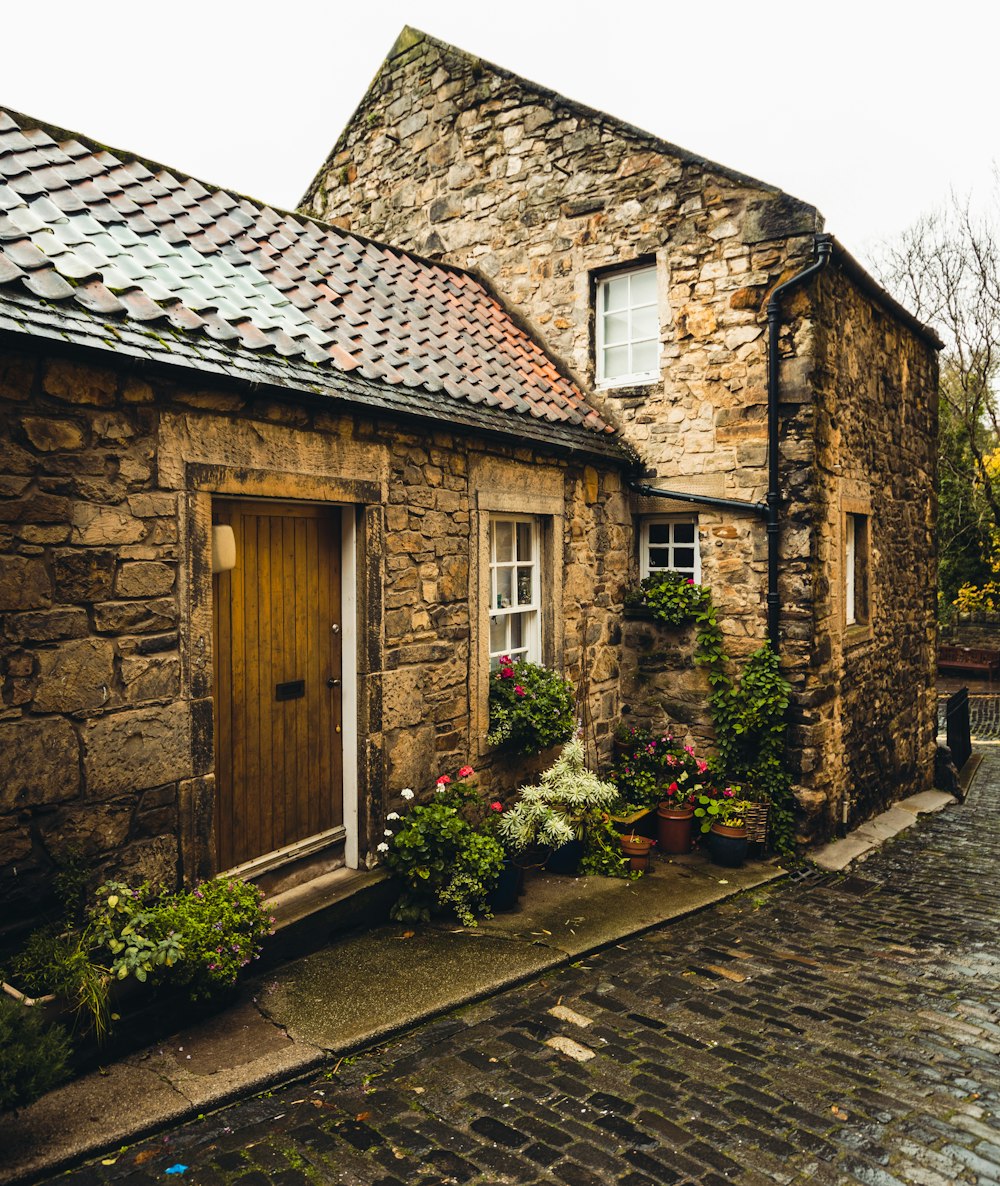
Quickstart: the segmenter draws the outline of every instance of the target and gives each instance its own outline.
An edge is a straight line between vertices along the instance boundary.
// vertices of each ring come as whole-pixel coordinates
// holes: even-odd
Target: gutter
[[[768,480],[766,525],[768,561],[767,624],[768,637],[773,651],[779,653],[781,606],[779,586],[780,503],[781,499],[779,438],[780,372],[779,341],[782,297],[795,288],[799,287],[825,268],[831,259],[834,243],[830,235],[817,235],[815,241],[816,261],[774,289],[767,305],[768,338]]]

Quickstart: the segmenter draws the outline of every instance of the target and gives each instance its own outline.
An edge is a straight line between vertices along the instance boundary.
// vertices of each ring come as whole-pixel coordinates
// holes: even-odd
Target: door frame
[[[359,868],[360,850],[358,828],[359,819],[358,740],[358,552],[357,507],[306,498],[268,497],[215,491],[211,495],[211,507],[220,502],[255,500],[282,505],[306,505],[327,508],[333,515],[339,508],[340,552],[339,558],[341,606],[341,720],[340,724],[342,824],[250,859],[218,873],[245,878],[263,874],[296,860],[311,856],[344,840],[344,865],[351,869]],[[215,641],[213,636],[213,668],[216,662]]]

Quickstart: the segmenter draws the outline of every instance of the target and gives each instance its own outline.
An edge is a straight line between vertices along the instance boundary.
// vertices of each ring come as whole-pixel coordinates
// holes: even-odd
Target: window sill
[[[595,385],[595,390],[602,392],[612,392],[626,394],[634,393],[638,394],[643,393],[645,389],[659,385],[663,377],[658,373],[654,375],[636,376],[621,380],[607,381],[598,381]]]
[[[843,638],[845,651],[853,650],[870,641],[873,636],[872,623],[855,623],[845,627]]]

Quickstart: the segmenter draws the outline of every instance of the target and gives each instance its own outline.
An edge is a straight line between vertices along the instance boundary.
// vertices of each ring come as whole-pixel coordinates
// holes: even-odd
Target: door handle
[[[327,681],[327,687],[331,689],[336,688],[341,686],[341,680],[333,677],[329,677]]]

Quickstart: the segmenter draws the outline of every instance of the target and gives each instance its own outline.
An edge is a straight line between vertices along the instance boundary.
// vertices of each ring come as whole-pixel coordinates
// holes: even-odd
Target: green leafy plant
[[[386,839],[377,846],[387,865],[405,886],[390,915],[398,921],[428,921],[434,907],[450,908],[464,925],[474,926],[478,917],[491,917],[486,899],[498,880],[505,857],[504,848],[497,837],[491,816],[498,816],[501,804],[482,805],[471,766],[464,766],[454,782],[445,774],[438,779],[432,800],[412,806],[404,817],[392,811],[387,818]],[[400,793],[405,800],[413,800],[413,791],[408,788]]]
[[[586,830],[584,855],[581,862],[581,870],[584,874],[634,880],[643,875],[641,871],[631,869],[629,861],[622,853],[620,835],[607,814],[595,813]]]
[[[63,998],[75,1012],[77,1025],[84,1029],[92,1026],[99,1041],[105,1037],[110,1024],[108,989],[111,974],[108,968],[96,961],[79,931],[62,931],[55,925],[32,932],[22,950],[10,958],[4,972],[5,978],[27,996],[36,998],[52,994]]]
[[[750,805],[749,801],[739,797],[740,787],[726,787],[720,791],[700,794],[695,799],[694,814],[701,832],[708,833],[714,823],[718,823],[733,826],[740,826],[744,824],[747,811]]]
[[[37,1007],[28,1007],[5,996],[0,997],[0,1111],[25,1107],[69,1076],[70,1045],[65,1029],[58,1025],[47,1025]]]
[[[583,741],[575,736],[564,747],[558,759],[540,777],[537,785],[521,788],[518,802],[500,817],[499,831],[506,844],[515,852],[521,852],[533,845],[556,848],[574,839],[584,839],[589,829],[610,811],[617,799],[618,791],[612,783],[604,781],[586,768]]]
[[[535,753],[570,739],[576,728],[574,686],[555,672],[525,660],[514,661],[504,655],[490,677],[488,743],[493,746],[502,746],[523,754]]]
[[[698,757],[692,747],[682,745],[669,733],[657,734],[640,727],[632,726],[628,740],[629,750],[616,759],[611,776],[623,799],[630,803],[652,807],[665,800],[680,806],[712,783],[708,761]]]
[[[696,625],[695,663],[706,668],[710,685],[709,704],[715,728],[717,756],[710,765],[720,781],[742,783],[745,797],[771,803],[770,830],[775,849],[786,855],[794,852],[794,815],[790,776],[786,763],[787,712],[791,688],[780,672],[778,657],[767,642],[749,657],[735,683],[727,671],[728,660],[710,590],[677,573],[663,573],[645,579],[626,596],[626,605],[645,607],[656,620],[673,627],[692,622]]]

